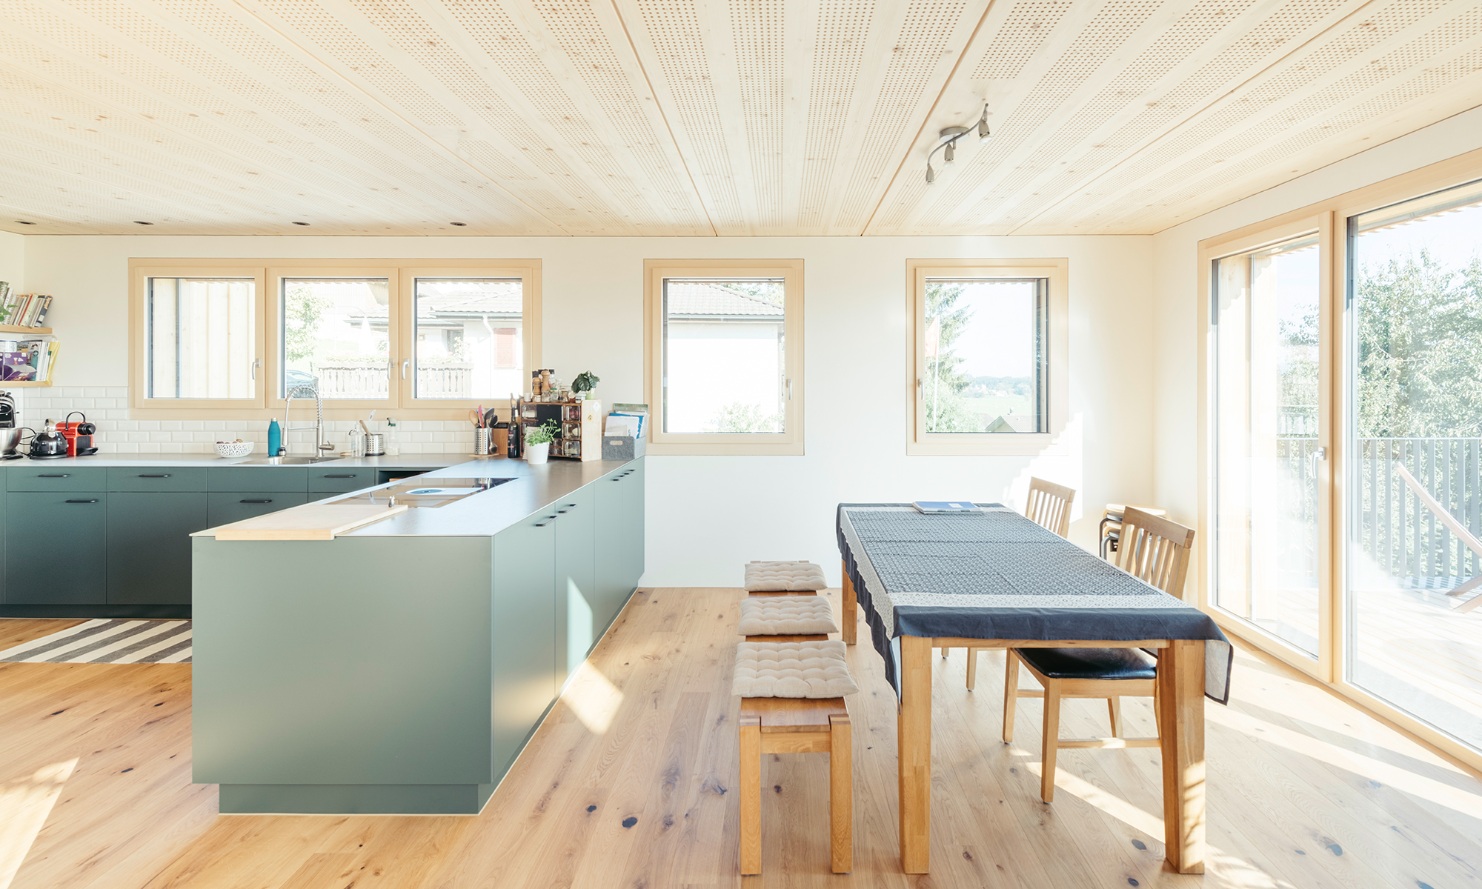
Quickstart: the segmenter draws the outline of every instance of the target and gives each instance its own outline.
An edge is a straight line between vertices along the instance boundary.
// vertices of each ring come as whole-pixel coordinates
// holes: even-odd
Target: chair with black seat
[[[1044,707],[1041,799],[1047,803],[1053,800],[1057,750],[1063,748],[1152,747],[1160,745],[1160,738],[1122,738],[1119,698],[1125,696],[1152,696],[1157,713],[1156,660],[1140,649],[1079,647],[1071,648],[1021,648],[1009,650],[1006,667],[1003,741],[1012,743],[1017,698],[1044,698]],[[1117,555],[1119,568],[1174,596],[1182,594],[1194,530],[1129,506],[1124,513]],[[1106,698],[1111,726],[1111,737],[1094,739],[1060,739],[1059,734],[1060,703],[1063,698]],[[1043,685],[1043,690],[1019,690],[1018,679],[1020,664]]]

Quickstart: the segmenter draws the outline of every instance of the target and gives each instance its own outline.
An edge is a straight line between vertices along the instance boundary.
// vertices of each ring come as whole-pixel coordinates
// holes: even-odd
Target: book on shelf
[[[0,299],[0,305],[6,312],[2,323],[12,326],[27,327],[42,327],[52,300],[51,296],[39,294],[18,294],[10,291],[8,283],[0,282],[0,287],[6,292]]]

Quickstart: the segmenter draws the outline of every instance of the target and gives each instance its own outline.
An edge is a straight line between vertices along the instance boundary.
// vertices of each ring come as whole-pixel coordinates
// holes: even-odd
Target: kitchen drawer
[[[308,488],[309,470],[305,467],[281,467],[268,466],[251,468],[237,467],[209,468],[209,490],[213,492],[306,492]]]
[[[108,492],[203,492],[207,490],[207,469],[200,467],[112,467],[107,470]]]
[[[213,492],[208,495],[208,519],[210,528],[305,504],[309,496],[303,491],[281,492]]]
[[[69,463],[68,465],[31,465],[5,468],[7,490],[12,491],[47,492],[101,491],[106,489],[107,469],[102,467],[79,468]]]
[[[308,490],[312,493],[343,493],[375,486],[378,482],[378,471],[374,468],[324,468],[309,468]]]

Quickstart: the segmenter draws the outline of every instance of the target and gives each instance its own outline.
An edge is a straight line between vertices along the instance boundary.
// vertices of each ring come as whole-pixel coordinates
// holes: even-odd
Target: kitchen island
[[[195,781],[219,784],[222,813],[478,813],[557,695],[566,678],[628,601],[643,571],[644,461],[529,464],[519,461],[481,458],[417,477],[417,485],[474,491],[390,516],[326,540],[218,540],[214,528],[193,536],[194,633],[193,730]],[[371,495],[358,491],[339,499],[366,502]]]

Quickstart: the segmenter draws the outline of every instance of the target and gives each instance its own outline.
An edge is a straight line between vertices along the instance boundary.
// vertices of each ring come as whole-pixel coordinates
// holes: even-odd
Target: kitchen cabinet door
[[[626,482],[628,486],[626,492],[629,517],[626,527],[629,536],[626,551],[629,559],[626,565],[625,585],[619,610],[639,584],[645,568],[645,517],[646,513],[645,462],[640,458],[631,464],[632,471]]]
[[[105,492],[67,491],[59,492],[11,492],[6,496],[5,553],[5,604],[103,605],[106,593],[106,496]]]
[[[494,569],[492,621],[493,737],[492,763],[495,775],[502,775],[556,696],[554,668],[556,655],[555,560],[556,522],[553,512],[543,511],[500,532],[494,539]]]
[[[579,489],[555,504],[556,520],[555,595],[557,642],[555,673],[558,690],[570,673],[580,665],[600,634],[596,621],[599,605],[597,582],[595,534],[596,520],[594,496],[590,485]]]
[[[600,610],[597,633],[603,632],[624,606],[637,584],[638,576],[642,572],[644,539],[643,520],[644,495],[641,461],[629,464],[622,469],[593,483],[597,517],[595,529]]]
[[[203,491],[187,493],[113,493],[109,495],[107,510],[107,605],[188,605],[191,601],[191,551],[190,534],[208,528],[207,494]]]

